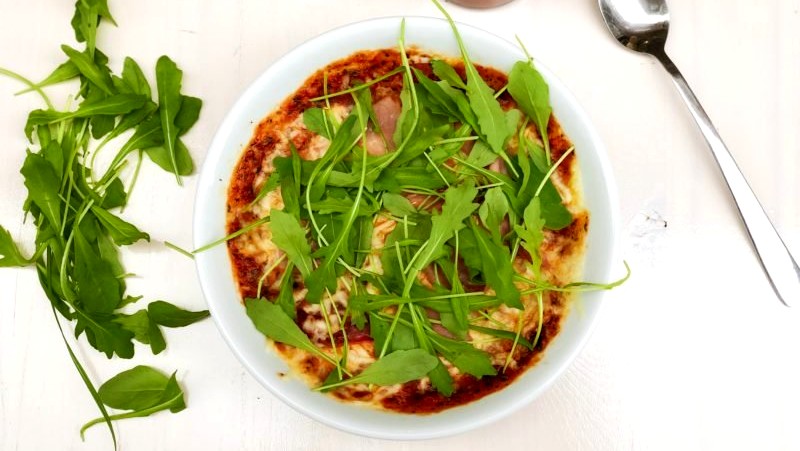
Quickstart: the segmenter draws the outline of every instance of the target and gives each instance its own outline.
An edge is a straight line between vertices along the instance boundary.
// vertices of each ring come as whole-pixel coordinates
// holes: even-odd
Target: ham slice
[[[389,151],[395,149],[395,144],[393,140],[393,136],[396,129],[397,121],[402,110],[402,106],[400,100],[395,96],[386,96],[374,103],[373,107],[380,129],[383,133],[386,143],[377,131],[368,130],[366,134],[366,141],[367,151],[370,155],[377,156],[385,154]]]

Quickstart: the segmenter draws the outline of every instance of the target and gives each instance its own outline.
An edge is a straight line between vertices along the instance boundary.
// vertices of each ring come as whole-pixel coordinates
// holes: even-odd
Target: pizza
[[[316,389],[343,401],[404,413],[433,413],[476,400],[506,386],[541,358],[571,307],[568,285],[579,278],[590,216],[582,204],[576,151],[550,110],[547,87],[530,60],[517,63],[509,73],[472,63],[467,56],[452,58],[404,46],[358,52],[322,67],[257,124],[232,174],[227,200],[228,250],[239,292],[255,324],[290,369],[286,377],[299,377]]]

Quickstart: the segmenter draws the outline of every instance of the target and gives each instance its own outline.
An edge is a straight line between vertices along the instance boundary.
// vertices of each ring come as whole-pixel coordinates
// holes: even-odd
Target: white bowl
[[[556,338],[550,343],[542,360],[508,387],[472,403],[430,415],[411,415],[386,412],[340,402],[311,390],[298,378],[280,378],[277,373],[287,371],[285,363],[267,347],[264,336],[255,329],[241,304],[226,247],[219,246],[196,256],[198,276],[212,315],[222,335],[234,353],[255,378],[276,396],[297,410],[323,423],[351,433],[383,439],[427,439],[455,434],[493,422],[529,403],[551,385],[577,355],[587,340],[601,305],[602,292],[584,293],[575,300],[583,305],[572,308]],[[297,47],[268,68],[242,95],[223,121],[212,142],[199,179],[194,216],[194,246],[199,247],[225,235],[226,193],[233,169],[254,131],[254,126],[319,68],[359,50],[396,47],[402,18],[382,18],[357,23],[332,30]],[[536,66],[549,84],[553,111],[576,148],[581,175],[585,203],[591,214],[583,277],[586,281],[608,281],[614,256],[618,218],[617,197],[611,169],[600,139],[574,98],[547,68],[537,61]],[[459,29],[473,61],[505,71],[525,56],[518,47],[492,34],[460,23]],[[458,49],[450,27],[441,19],[412,17],[406,19],[406,43],[440,54],[458,56]]]

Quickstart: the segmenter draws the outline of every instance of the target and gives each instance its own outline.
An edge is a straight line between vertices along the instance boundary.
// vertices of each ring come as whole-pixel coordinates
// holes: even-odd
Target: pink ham
[[[380,134],[372,130],[368,130],[366,136],[366,141],[367,151],[370,155],[377,156],[382,155],[395,148],[395,144],[393,140],[393,136],[396,129],[397,120],[402,110],[402,106],[398,98],[394,96],[386,96],[373,104],[374,111],[380,127],[386,140],[386,144],[381,138]]]

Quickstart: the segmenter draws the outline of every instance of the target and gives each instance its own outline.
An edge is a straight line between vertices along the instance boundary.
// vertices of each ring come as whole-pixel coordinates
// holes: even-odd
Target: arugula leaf
[[[318,390],[326,390],[340,386],[358,383],[381,385],[382,386],[400,384],[423,377],[440,363],[438,359],[421,349],[396,351],[381,358],[373,363],[360,373],[348,379],[336,383],[320,386]]]
[[[74,278],[77,284],[81,303],[86,310],[91,313],[110,313],[116,309],[122,299],[122,286],[110,267],[100,256],[93,247],[79,231],[75,231],[74,235],[75,249],[75,257]]]
[[[331,134],[325,117],[325,113],[323,109],[314,107],[315,108],[310,108],[304,111],[303,116],[303,121],[307,129],[331,141]]]
[[[449,339],[437,334],[431,334],[431,341],[435,349],[440,353],[463,373],[470,374],[479,379],[484,376],[489,376],[496,375],[498,371],[492,366],[490,354],[485,351],[477,349],[472,345],[468,343]]]
[[[180,130],[176,124],[176,118],[181,107],[182,99],[180,92],[181,88],[182,72],[168,56],[161,56],[156,63],[156,80],[158,95],[159,115],[163,137],[164,147],[170,160],[172,171],[175,175],[178,184],[182,185],[176,156],[177,138]]]
[[[113,83],[107,71],[102,70],[91,56],[86,53],[76,50],[66,45],[62,45],[61,49],[68,57],[82,75],[106,94],[110,96],[115,94]]]
[[[132,244],[142,239],[149,241],[150,239],[149,234],[143,232],[131,224],[102,208],[92,206],[91,211],[110,234],[116,245],[120,246]]]
[[[33,263],[35,259],[26,259],[21,253],[14,242],[9,232],[0,225],[0,267],[20,267],[27,266]]]
[[[61,227],[61,201],[59,197],[59,187],[60,181],[54,170],[52,165],[40,154],[28,153],[20,171],[24,178],[24,183],[28,191],[28,199],[35,204],[42,213],[49,223],[56,227]]]
[[[71,24],[75,33],[75,37],[78,42],[87,42],[87,47],[90,41],[94,42],[96,30],[101,18],[105,19],[114,25],[117,25],[111,14],[107,5],[107,0],[77,0],[75,6],[75,12],[71,20]]]
[[[76,78],[80,73],[77,67],[69,60],[66,61],[58,66],[46,77],[41,81],[28,88],[18,92],[17,94],[23,94],[38,89],[56,84]]]
[[[311,274],[312,270],[311,250],[308,242],[306,238],[306,233],[296,218],[292,215],[280,210],[270,210],[270,229],[272,233],[272,241],[277,246],[285,253],[289,259],[300,271],[303,276],[307,277]]]
[[[431,61],[431,66],[434,73],[440,79],[448,83],[454,87],[466,90],[466,85],[462,79],[451,65],[441,60],[435,59]]]
[[[94,316],[79,312],[75,329],[76,336],[85,332],[87,340],[92,347],[104,353],[110,358],[115,354],[121,358],[131,358],[134,354],[134,349],[132,341],[134,335],[131,331],[126,330],[105,315],[101,316]]]
[[[309,338],[285,312],[281,307],[263,299],[253,299],[249,298],[245,300],[246,312],[258,331],[270,339],[304,350],[321,358],[337,366],[339,364],[335,360],[311,342]]]
[[[125,329],[133,333],[136,340],[144,344],[150,345],[152,353],[156,355],[163,351],[167,346],[160,329],[157,324],[150,319],[147,310],[142,309],[130,315],[120,314],[113,321],[119,324]]]
[[[152,116],[137,126],[135,132],[127,142],[123,145],[113,163],[112,166],[132,151],[150,148],[162,145],[164,141],[159,117]]]
[[[61,112],[49,110],[35,110],[30,113],[25,128],[26,135],[30,138],[34,127],[41,125],[77,118],[95,117],[109,115],[116,115],[128,113],[143,106],[148,99],[140,95],[132,94],[117,94],[94,101],[84,101],[77,110],[73,112]]]
[[[430,340],[425,328],[426,325],[431,327],[426,317],[419,306],[411,304],[408,309],[412,322],[412,327],[420,348],[435,358],[437,354]],[[453,379],[442,362],[437,359],[437,364],[428,372],[428,376],[435,389],[444,395],[449,397],[454,392],[455,388]]]
[[[103,403],[109,407],[122,410],[139,410],[147,408],[158,403],[161,399],[169,379],[160,372],[151,367],[145,366],[137,366],[113,377],[103,384],[98,391]]]
[[[293,272],[295,266],[290,261],[287,265],[281,278],[279,294],[275,300],[275,304],[280,306],[283,310],[292,320],[296,319],[296,309],[293,288],[294,277]]]
[[[394,215],[399,217],[417,215],[417,210],[406,197],[394,193],[388,192],[383,194],[382,200],[384,208]]]
[[[181,106],[175,118],[175,124],[179,131],[178,136],[182,136],[196,123],[199,118],[200,112],[202,108],[202,100],[196,97],[181,95]]]
[[[484,81],[471,61],[465,46],[455,24],[450,16],[438,1],[433,2],[446,18],[452,29],[460,50],[464,64],[467,79],[466,92],[472,108],[476,116],[481,133],[486,136],[486,141],[495,152],[499,154],[503,153],[503,146],[510,133],[507,126],[502,108],[499,103],[494,97],[494,92]]]
[[[177,307],[170,303],[163,301],[154,301],[149,304],[147,310],[149,318],[157,324],[167,327],[173,328],[180,327],[184,327],[206,318],[209,316],[208,310],[196,311],[188,311]]]
[[[452,186],[445,191],[445,201],[442,208],[441,214],[432,216],[432,226],[430,238],[423,247],[418,257],[413,263],[413,268],[420,271],[426,267],[441,254],[443,244],[451,238],[455,232],[464,227],[463,221],[471,215],[478,205],[472,202],[477,194],[477,190],[470,181],[457,185]]]
[[[151,98],[152,94],[150,86],[142,70],[136,61],[129,57],[126,57],[124,61],[121,80],[126,91],[132,94],[137,94],[142,96],[149,100]],[[124,89],[117,89],[122,92]]]
[[[191,175],[194,170],[194,166],[193,161],[187,147],[179,137],[174,148],[175,153],[171,156],[168,149],[164,145],[146,148],[144,150],[145,154],[157,165],[168,172],[172,172],[182,176]],[[175,162],[171,161],[174,156]]]
[[[464,93],[452,87],[446,81],[434,82],[421,71],[414,69],[414,72],[421,85],[429,94],[434,107],[438,107],[439,111],[450,117],[452,121],[456,121],[467,124],[474,128],[478,125],[476,114],[470,105],[470,101]]]
[[[142,309],[132,314],[119,314],[114,320],[114,322],[118,323],[125,329],[133,333],[136,340],[144,344],[150,344],[149,328],[150,322],[146,310]]]
[[[328,179],[336,163],[346,155],[353,147],[361,135],[363,130],[359,125],[356,115],[351,114],[341,125],[332,140],[327,150],[318,161],[309,177],[306,193],[306,202],[308,205],[312,201],[318,200],[323,196]]]
[[[509,211],[509,203],[503,191],[500,187],[493,187],[486,191],[483,204],[479,207],[479,216],[484,225],[490,232],[494,240],[499,243],[501,242],[500,230],[503,220]]]
[[[162,373],[150,367],[140,365],[117,375],[110,379],[99,388],[98,393],[103,403],[110,407],[122,410],[131,410],[128,412],[109,416],[112,421],[130,418],[145,417],[161,411],[168,410],[174,414],[186,408],[183,392],[178,384],[174,373],[168,378]],[[103,421],[102,417],[86,423],[81,429],[81,436],[93,425]]]
[[[531,62],[517,61],[508,75],[508,91],[525,114],[533,120],[539,130],[543,140],[547,140],[547,128],[551,112],[548,86],[541,75],[533,66]]]
[[[166,347],[166,343],[162,333],[158,325],[155,321],[150,320],[149,325],[148,334],[149,332],[151,352],[156,355],[163,351]]]
[[[267,177],[262,184],[262,185],[254,199],[250,203],[248,207],[251,207],[256,204],[265,197],[268,193],[273,191],[279,186],[280,182],[280,178],[273,173],[267,175]]]
[[[538,277],[540,273],[542,258],[541,260],[540,250],[544,237],[543,230],[545,223],[541,216],[541,203],[539,197],[535,197],[525,210],[523,217],[524,227],[517,225],[514,226],[515,231],[519,237],[523,240],[521,244],[527,250],[531,257],[534,274]]]
[[[482,272],[488,284],[502,301],[510,307],[522,309],[523,305],[520,299],[520,294],[513,282],[515,272],[511,263],[511,257],[508,248],[493,241],[485,230],[479,226],[473,220],[471,224],[471,232],[474,237],[481,260]]]

